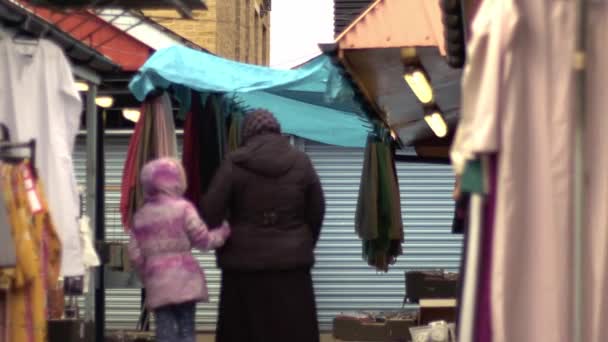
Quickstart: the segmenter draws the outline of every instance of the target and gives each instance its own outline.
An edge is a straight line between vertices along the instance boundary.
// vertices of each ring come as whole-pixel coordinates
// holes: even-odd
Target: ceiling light
[[[437,137],[442,138],[446,136],[448,132],[448,128],[443,116],[440,112],[436,111],[429,114],[425,115],[424,119],[425,121]]]
[[[130,121],[134,122],[138,122],[139,118],[140,118],[141,114],[140,110],[135,108],[124,108],[122,112],[124,118]]]
[[[79,92],[87,92],[89,90],[89,86],[88,83],[81,81],[77,81],[76,83],[76,87]]]
[[[404,78],[407,83],[419,100],[421,102],[424,104],[430,104],[433,100],[433,90],[431,85],[429,81],[424,72],[420,69],[416,68],[412,68],[412,69],[404,74]]]
[[[401,49],[401,57],[404,62],[406,62],[416,58],[417,54],[417,51],[415,47],[406,47]]]
[[[113,105],[114,101],[114,99],[110,96],[100,96],[95,99],[95,104],[96,102],[97,106],[104,108],[109,108]]]

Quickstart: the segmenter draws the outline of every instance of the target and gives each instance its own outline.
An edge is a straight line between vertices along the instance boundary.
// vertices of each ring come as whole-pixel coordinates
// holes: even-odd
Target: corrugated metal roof
[[[96,11],[96,15],[108,23],[132,36],[155,50],[159,50],[174,45],[181,45],[210,53],[207,49],[180,35],[168,28],[143,15],[143,13],[134,11],[126,11],[116,8],[110,9],[103,9]]]
[[[203,10],[209,9],[205,1],[201,0],[90,0],[85,2],[81,1],[39,0],[26,0],[31,4],[37,6],[52,7],[58,9],[66,10],[81,9],[89,7],[99,8],[113,6],[128,9],[163,9],[172,8],[179,12],[185,18],[193,19],[192,10],[196,9]]]
[[[74,38],[89,46],[118,64],[124,71],[137,71],[146,61],[154,50],[149,46],[126,32],[117,28],[89,11],[77,11],[69,12],[26,5],[27,8],[37,16],[56,26]]]
[[[340,35],[353,21],[359,17],[362,12],[372,4],[376,0],[334,0],[334,32],[336,37]]]
[[[446,53],[443,35],[443,26],[441,18],[441,10],[438,1],[420,0],[378,0],[363,13],[336,39],[340,49],[358,49],[381,48],[410,47],[438,47],[442,55]]]
[[[74,64],[85,66],[100,73],[113,72],[120,70],[119,65],[94,49],[88,46],[81,41],[73,37],[55,25],[50,24],[46,21],[28,10],[13,0],[0,0],[0,26],[12,27],[17,30],[29,33],[38,36],[43,35],[57,44],[63,49]]]

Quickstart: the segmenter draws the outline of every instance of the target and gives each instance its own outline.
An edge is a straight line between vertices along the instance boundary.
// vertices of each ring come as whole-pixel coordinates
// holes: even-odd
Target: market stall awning
[[[282,70],[236,62],[184,47],[176,46],[157,51],[143,66],[130,84],[130,88],[135,97],[142,101],[152,92],[158,89],[174,89],[176,94],[182,94],[185,88],[201,92],[233,94],[246,108],[268,108],[274,112],[287,133],[328,144],[343,146],[363,147],[371,127],[362,103],[357,100],[356,91],[341,69],[335,65],[329,57],[322,55],[296,69]]]
[[[417,67],[424,69],[432,87],[434,95],[434,104],[439,107],[451,130],[454,126],[459,115],[461,70],[450,68],[445,59],[445,43],[442,19],[442,12],[438,1],[422,0],[377,0],[373,5],[351,24],[336,40],[335,44],[321,46],[323,50],[344,65],[366,97],[378,111],[378,115],[394,130],[405,145],[414,145],[421,141],[432,141],[434,134],[424,120],[426,110],[403,78],[407,68],[402,53],[404,48],[415,48]],[[450,139],[449,134],[440,140]]]
[[[83,43],[55,25],[49,23],[25,8],[10,0],[0,0],[0,25],[38,37],[42,36],[53,41],[60,46],[75,65],[89,68],[98,73],[106,73],[118,71],[121,68],[115,62],[103,55],[93,48]]]
[[[445,47],[443,33],[443,25],[441,19],[441,11],[438,0],[377,0],[343,32],[336,39],[340,49],[361,49],[414,46],[423,47],[438,47],[441,53],[445,55]]]
[[[28,7],[33,13],[38,16],[53,24],[76,39],[96,50],[116,63],[120,65],[122,70],[127,71],[136,71],[149,57],[153,51],[152,48],[129,34],[115,27],[96,15],[87,11],[65,12],[39,7]]]

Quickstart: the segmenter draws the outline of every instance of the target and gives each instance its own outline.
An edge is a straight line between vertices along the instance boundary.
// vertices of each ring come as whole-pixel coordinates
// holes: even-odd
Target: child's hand
[[[220,236],[221,236],[224,241],[225,241],[230,237],[231,233],[231,229],[228,223],[229,222],[224,222],[220,228],[219,229]]]

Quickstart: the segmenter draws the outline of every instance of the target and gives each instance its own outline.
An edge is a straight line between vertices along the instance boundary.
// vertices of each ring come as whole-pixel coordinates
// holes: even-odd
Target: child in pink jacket
[[[196,302],[208,300],[208,293],[204,273],[191,252],[192,247],[209,251],[221,247],[230,234],[230,229],[226,224],[218,229],[209,230],[192,204],[183,198],[186,187],[185,175],[181,164],[176,160],[165,158],[152,161],[145,165],[140,176],[144,194],[144,206],[135,213],[129,246],[129,256],[142,281],[146,291],[146,307],[155,312],[156,324],[156,341],[163,342],[195,342],[195,328],[194,323]]]

